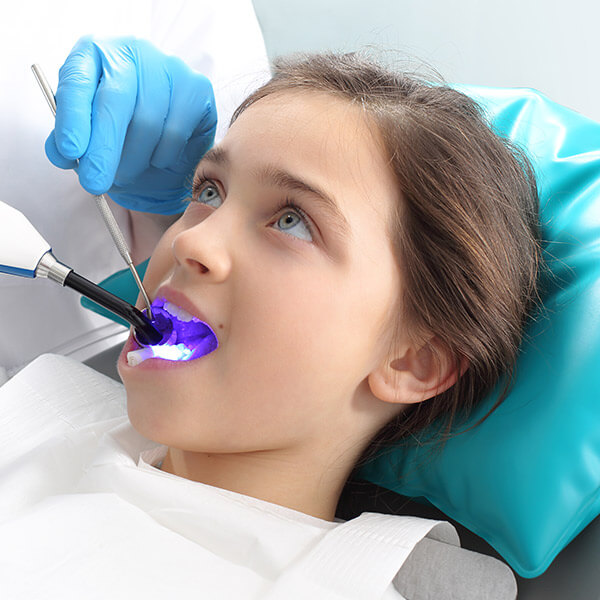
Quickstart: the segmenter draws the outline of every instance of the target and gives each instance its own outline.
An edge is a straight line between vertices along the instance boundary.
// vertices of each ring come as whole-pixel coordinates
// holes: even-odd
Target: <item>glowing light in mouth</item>
[[[181,308],[167,301],[163,298],[156,298],[152,304],[153,324],[163,335],[161,342],[155,345],[148,345],[140,344],[142,348],[127,353],[127,361],[130,366],[135,366],[150,358],[158,358],[171,361],[187,361],[197,359],[215,350],[218,346],[218,340],[215,333],[209,325]]]

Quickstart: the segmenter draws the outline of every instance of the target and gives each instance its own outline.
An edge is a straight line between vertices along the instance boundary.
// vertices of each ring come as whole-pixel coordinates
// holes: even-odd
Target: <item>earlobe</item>
[[[444,350],[436,338],[432,338],[416,351],[412,346],[408,348],[403,356],[391,359],[388,355],[388,360],[369,375],[368,380],[371,391],[376,397],[385,402],[399,404],[409,404],[421,402],[439,394],[451,387],[465,371],[468,366],[464,360],[458,369],[453,363],[448,352]]]

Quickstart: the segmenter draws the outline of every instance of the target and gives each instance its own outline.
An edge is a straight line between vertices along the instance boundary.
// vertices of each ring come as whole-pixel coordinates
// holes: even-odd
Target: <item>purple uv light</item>
[[[217,336],[208,324],[194,317],[191,321],[184,321],[167,311],[164,307],[167,302],[164,298],[156,298],[152,304],[153,319],[152,323],[164,336],[157,345],[149,345],[138,342],[141,346],[154,348],[157,350],[156,355],[169,360],[176,360],[181,361],[199,358],[215,350],[218,346]],[[164,346],[177,347],[178,352],[166,352]],[[147,308],[141,312],[147,313]]]

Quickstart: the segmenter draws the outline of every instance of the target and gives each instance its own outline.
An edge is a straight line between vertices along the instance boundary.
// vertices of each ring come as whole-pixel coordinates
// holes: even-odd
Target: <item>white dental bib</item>
[[[44,354],[0,388],[0,585],[2,598],[19,599],[171,598],[250,599],[402,599],[391,581],[416,544],[425,536],[458,545],[458,536],[449,523],[424,519],[366,513],[346,523],[331,523],[284,507],[168,474],[153,467],[165,454],[167,449],[138,435],[127,419],[124,386],[71,359]]]

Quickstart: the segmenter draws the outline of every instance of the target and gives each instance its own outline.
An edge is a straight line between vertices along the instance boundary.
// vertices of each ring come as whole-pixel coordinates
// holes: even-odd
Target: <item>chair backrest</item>
[[[487,541],[522,577],[536,577],[543,573],[562,549],[600,513],[600,287],[600,124],[549,100],[535,90],[455,86],[480,102],[487,112],[494,128],[524,148],[532,159],[538,179],[545,258],[552,273],[542,281],[544,309],[527,330],[518,361],[514,386],[508,398],[483,424],[450,440],[439,457],[430,461],[425,449],[417,446],[392,448],[360,470],[359,477],[409,497],[421,497]],[[498,387],[472,415],[473,424],[496,402]]]

